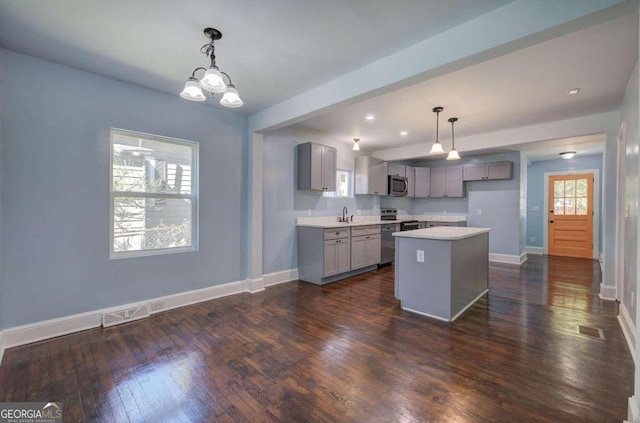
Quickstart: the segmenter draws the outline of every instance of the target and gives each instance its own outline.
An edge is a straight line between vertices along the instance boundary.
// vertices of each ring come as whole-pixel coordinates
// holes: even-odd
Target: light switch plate
[[[482,215],[482,209],[477,209],[477,214],[478,216]]]
[[[417,250],[417,262],[424,262],[424,250]]]
[[[537,212],[541,211],[540,210],[540,207],[538,205],[534,205],[532,208],[532,211]]]

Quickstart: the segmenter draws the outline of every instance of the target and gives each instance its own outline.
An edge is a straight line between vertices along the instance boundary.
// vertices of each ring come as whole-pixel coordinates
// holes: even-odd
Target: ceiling
[[[357,136],[362,149],[377,150],[434,141],[436,133],[436,116],[432,107],[443,106],[444,110],[440,115],[440,138],[445,148],[450,148],[451,126],[446,120],[450,117],[458,117],[455,127],[455,138],[618,110],[638,56],[638,15],[634,13],[575,32],[409,87],[376,97],[306,121],[295,126],[322,132],[337,140],[349,142]],[[582,138],[571,138],[540,145],[560,150],[585,142]],[[512,148],[530,152],[535,157],[550,157],[529,145]],[[577,95],[567,95],[568,88],[581,88]],[[375,120],[365,120],[367,114],[375,114]],[[400,131],[409,131],[407,136],[400,135]],[[482,153],[480,145],[473,153]],[[587,150],[593,155],[593,145]]]
[[[378,0],[263,0],[120,0],[98,1],[73,0],[37,1],[0,0],[0,46],[11,50],[177,96],[194,68],[209,65],[208,60],[199,50],[208,41],[203,34],[204,27],[213,27],[223,32],[223,38],[216,43],[217,65],[232,77],[245,105],[235,112],[249,115],[462,23],[510,2],[510,0],[415,0],[390,1]],[[217,101],[207,100],[208,105],[218,107]]]
[[[272,0],[260,2],[249,0],[126,0],[92,1],[81,0],[31,1],[0,0],[0,47],[176,96],[195,67],[209,65],[199,48],[208,41],[201,31],[208,26],[223,31],[223,38],[216,42],[217,64],[231,76],[246,105],[233,111],[248,116],[504,5],[510,0],[404,0],[397,2],[378,0]],[[451,130],[446,118],[457,116],[456,138],[614,110],[618,109],[638,55],[638,13],[627,15],[408,87],[318,116],[294,126],[320,132],[326,137],[348,143],[357,136],[364,152],[429,142],[435,138],[435,106],[444,106],[440,121],[440,138],[447,149]],[[548,141],[544,144],[511,146],[530,155],[532,160],[556,157],[558,152],[576,145],[591,154],[602,150],[602,136]],[[580,87],[578,95],[568,96],[568,88]],[[216,101],[208,100],[205,106],[220,107]],[[373,122],[364,120],[366,114],[375,114]],[[484,153],[480,146],[473,154]]]

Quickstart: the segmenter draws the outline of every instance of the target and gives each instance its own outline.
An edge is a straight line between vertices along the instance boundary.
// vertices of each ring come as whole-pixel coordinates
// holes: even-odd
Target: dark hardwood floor
[[[158,314],[140,321],[106,329],[96,329],[7,350],[0,371],[0,401],[64,401],[65,421],[139,422],[264,421],[303,422],[396,422],[400,421],[471,422],[620,422],[626,418],[627,398],[633,394],[633,362],[616,319],[616,303],[598,300],[599,264],[590,260],[531,256],[523,266],[490,265],[490,292],[451,325],[401,310],[393,295],[393,268],[387,268],[322,287],[300,282],[284,283],[257,294],[242,294]],[[602,328],[605,341],[578,334],[577,324]]]

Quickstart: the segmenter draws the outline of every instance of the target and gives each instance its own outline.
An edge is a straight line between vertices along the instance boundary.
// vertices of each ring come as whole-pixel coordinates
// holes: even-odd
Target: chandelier
[[[224,93],[220,101],[221,106],[233,108],[241,107],[244,103],[240,98],[238,93],[228,74],[222,71],[216,66],[216,62],[214,41],[222,38],[222,33],[216,29],[212,28],[204,28],[204,35],[211,40],[210,42],[201,47],[200,51],[210,59],[210,67],[207,69],[203,67],[198,67],[193,70],[192,74],[188,79],[180,96],[187,100],[200,102],[207,100],[202,88],[211,93],[212,98],[218,93]],[[196,72],[203,70],[204,74],[199,81],[196,77]],[[228,82],[225,82],[225,76]]]

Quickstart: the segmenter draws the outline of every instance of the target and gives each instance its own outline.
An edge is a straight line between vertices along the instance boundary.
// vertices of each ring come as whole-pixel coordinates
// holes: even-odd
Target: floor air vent
[[[144,318],[149,316],[150,309],[148,305],[144,305],[139,307],[134,307],[103,314],[102,317],[102,327],[108,327]]]
[[[605,339],[602,329],[598,328],[580,325],[577,326],[578,332],[579,334],[603,340]]]

